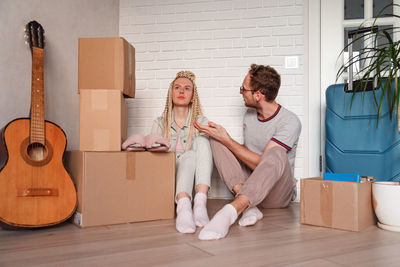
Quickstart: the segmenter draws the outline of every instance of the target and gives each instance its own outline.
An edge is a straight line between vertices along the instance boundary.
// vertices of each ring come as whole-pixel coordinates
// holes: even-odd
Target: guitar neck
[[[44,145],[45,141],[45,133],[44,110],[44,49],[35,47],[32,47],[32,75],[31,98],[31,115],[30,119],[31,123],[30,132],[30,143],[40,143]]]

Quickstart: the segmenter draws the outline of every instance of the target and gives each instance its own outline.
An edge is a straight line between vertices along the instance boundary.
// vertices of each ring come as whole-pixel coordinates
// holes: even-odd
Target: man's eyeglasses
[[[241,86],[240,89],[240,93],[242,93],[246,91],[252,91],[252,92],[255,90],[245,89],[244,86]]]

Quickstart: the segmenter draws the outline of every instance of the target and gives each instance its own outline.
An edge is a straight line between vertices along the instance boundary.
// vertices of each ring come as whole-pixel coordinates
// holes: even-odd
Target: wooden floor
[[[299,224],[299,206],[296,202],[286,209],[276,210],[263,210],[264,219],[251,227],[241,227],[236,224],[232,227],[227,238],[216,241],[201,241],[197,239],[198,229],[196,234],[180,234],[175,229],[173,220],[167,220],[80,229],[69,222],[47,229],[10,231],[0,230],[0,266],[155,266],[173,265],[178,266],[275,266],[279,265],[302,266],[400,266],[400,234],[382,230],[374,226],[358,233]],[[209,200],[209,212],[211,216],[228,201],[222,200]]]

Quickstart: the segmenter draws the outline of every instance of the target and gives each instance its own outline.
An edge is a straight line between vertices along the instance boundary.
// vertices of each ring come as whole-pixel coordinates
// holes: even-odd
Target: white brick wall
[[[205,114],[209,119],[225,126],[233,138],[240,142],[242,141],[242,115],[245,110],[241,96],[238,91],[251,63],[272,65],[282,75],[282,85],[277,101],[298,115],[303,124],[303,128],[297,153],[295,177],[304,177],[307,164],[307,157],[304,142],[308,127],[306,103],[309,94],[304,86],[304,70],[303,61],[305,53],[304,45],[303,12],[302,1],[286,0],[120,0],[120,34],[136,47],[136,72],[137,84],[136,99],[128,99],[129,115],[129,134],[138,133],[144,134],[149,132],[154,118],[160,115],[164,107],[167,88],[177,72],[183,69],[189,69],[196,74],[199,93]],[[285,56],[299,56],[299,69],[284,69]],[[221,192],[220,183],[212,192],[212,196],[222,196],[227,192]]]

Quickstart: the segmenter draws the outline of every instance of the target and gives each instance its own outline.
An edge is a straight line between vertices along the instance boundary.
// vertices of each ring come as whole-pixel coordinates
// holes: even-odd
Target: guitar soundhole
[[[45,165],[50,162],[53,156],[53,148],[50,142],[46,139],[45,144],[46,145],[44,145],[40,143],[34,143],[30,144],[29,140],[29,136],[21,143],[20,150],[21,155],[24,160],[29,164],[35,166],[41,166]]]
[[[30,159],[34,161],[41,161],[45,159],[47,154],[47,152],[46,148],[43,144],[39,143],[33,143],[29,145],[27,149],[27,153]]]

